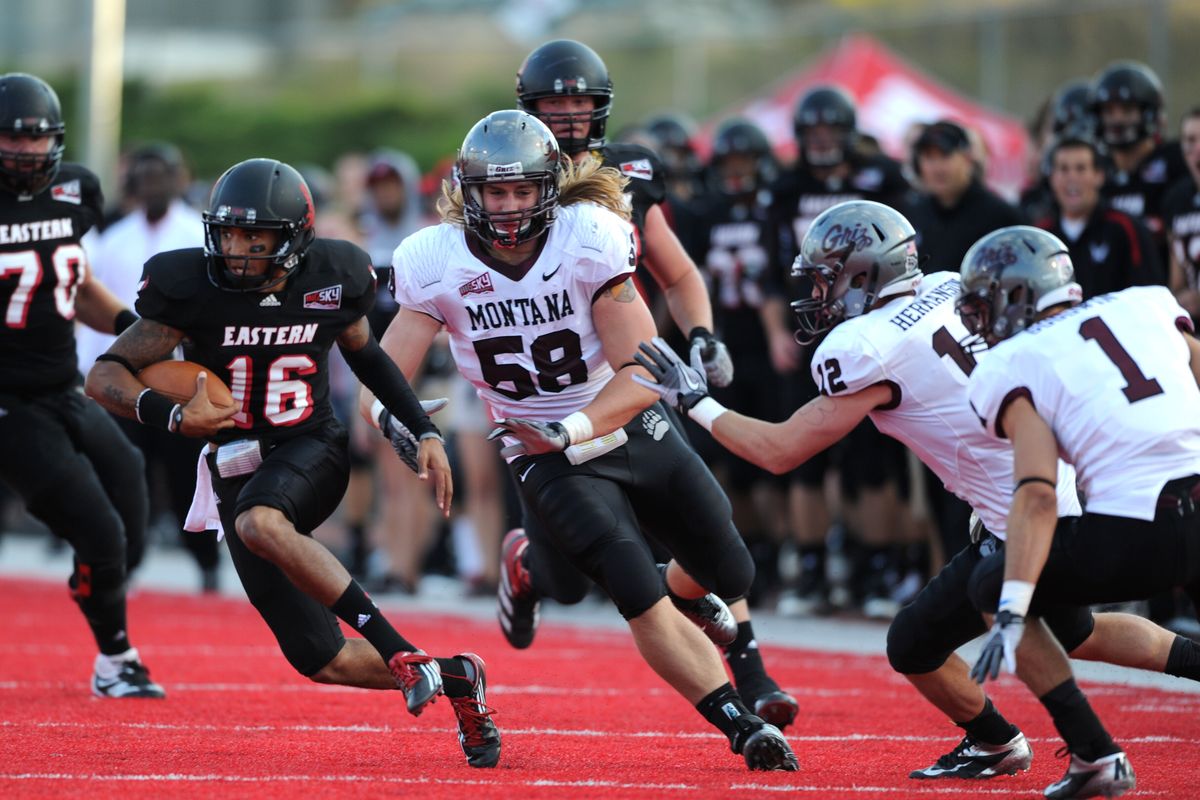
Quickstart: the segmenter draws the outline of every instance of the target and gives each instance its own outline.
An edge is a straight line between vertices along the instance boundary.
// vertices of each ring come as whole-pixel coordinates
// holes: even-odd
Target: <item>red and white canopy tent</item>
[[[1024,125],[1019,119],[970,100],[911,65],[869,36],[857,34],[848,36],[808,66],[754,98],[727,109],[704,126],[696,144],[702,155],[707,153],[712,130],[721,120],[734,115],[743,115],[762,127],[781,158],[789,160],[796,154],[792,123],[795,105],[806,90],[816,84],[835,83],[849,92],[858,104],[858,128],[876,137],[886,153],[896,158],[905,158],[904,134],[915,123],[926,123],[948,118],[974,129],[981,135],[989,155],[986,180],[993,189],[1010,198],[1015,198],[1026,181],[1028,160],[1032,145]]]

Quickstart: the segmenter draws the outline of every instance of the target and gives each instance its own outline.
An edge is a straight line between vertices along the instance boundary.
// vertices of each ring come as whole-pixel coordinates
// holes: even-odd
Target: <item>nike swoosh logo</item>
[[[536,465],[535,463],[529,466],[524,472],[519,475],[519,480],[523,483],[532,470]]]
[[[543,273],[542,278],[544,280],[548,280],[554,276],[558,272],[562,265],[561,262],[556,268],[548,273]]]

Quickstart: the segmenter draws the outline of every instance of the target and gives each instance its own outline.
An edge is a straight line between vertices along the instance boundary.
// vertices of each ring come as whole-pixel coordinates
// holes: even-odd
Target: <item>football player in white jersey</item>
[[[1012,473],[1011,449],[986,434],[966,401],[967,377],[975,367],[975,356],[958,345],[967,334],[953,307],[959,292],[958,275],[945,272],[923,276],[918,269],[911,225],[894,209],[868,201],[852,201],[830,209],[813,222],[793,270],[815,281],[815,296],[792,304],[806,333],[830,331],[813,360],[814,377],[823,392],[784,423],[770,424],[727,411],[709,397],[701,374],[661,348],[643,347],[642,361],[657,373],[659,393],[709,429],[721,443],[745,459],[782,473],[835,442],[868,416],[886,433],[906,443],[956,493],[976,509],[983,524],[974,544],[959,553],[893,622],[888,637],[888,659],[922,694],[967,732],[963,742],[934,765],[911,773],[914,778],[985,778],[1029,768],[1031,754],[1025,738],[994,709],[954,650],[987,629],[966,591],[973,568],[1004,539]],[[1073,656],[1199,677],[1195,645],[1135,616],[1120,614],[1091,615],[1085,607],[1048,608],[1044,620]],[[1038,624],[1036,654],[1032,647],[1022,671],[1036,674],[1031,687],[1054,689],[1037,683],[1036,670],[1062,661]],[[1080,512],[1068,469],[1062,469],[1056,511],[1071,519]]]
[[[1009,516],[1007,552],[984,559],[971,578],[970,593],[980,610],[996,612],[993,628],[976,669],[982,677],[996,676],[1002,661],[1013,669],[1025,619],[1050,604],[1123,602],[1181,586],[1200,605],[1200,517],[1195,506],[1200,495],[1200,343],[1194,338],[1191,318],[1165,287],[1135,287],[1083,302],[1065,245],[1051,234],[1032,228],[1016,227],[1000,230],[977,242],[964,260],[959,310],[968,329],[994,351],[970,377],[968,399],[991,435],[1013,443],[1015,488]],[[1071,769],[1062,783],[1132,786],[1133,776],[1123,755],[1118,752],[1079,752],[1072,748]],[[1075,467],[1087,510],[1075,526],[1056,526],[1048,480],[1059,455]]]
[[[639,284],[647,291],[660,291],[675,324],[688,338],[691,349],[699,351],[709,383],[720,388],[730,384],[735,374],[728,349],[713,333],[713,312],[704,280],[674,232],[664,213],[666,196],[664,169],[655,152],[636,144],[607,142],[607,119],[612,108],[613,84],[603,59],[587,45],[569,38],[546,42],[533,50],[517,70],[517,106],[541,119],[555,135],[561,150],[579,166],[595,162],[614,168],[629,179],[625,189],[638,246],[639,264],[654,281]],[[737,625],[735,639],[721,644],[743,700],[761,716],[782,728],[794,721],[799,704],[765,672],[745,598],[727,598]],[[528,541],[519,529],[504,538],[502,573],[522,569],[519,562],[536,563],[545,559],[539,542]],[[560,575],[555,582],[560,591],[553,598],[561,602],[583,599],[590,587],[585,580],[573,585]],[[511,634],[512,627],[530,627],[528,623],[515,618],[505,629],[506,636],[515,647],[528,646]],[[686,575],[672,567],[672,579],[686,583]]]
[[[525,527],[531,539],[546,541],[564,568],[549,570],[552,579],[562,574],[585,575],[603,588],[626,619],[645,661],[721,732],[751,770],[797,770],[797,759],[779,729],[749,712],[727,678],[720,657],[706,636],[673,606],[642,529],[666,545],[689,575],[722,595],[737,596],[749,588],[753,563],[732,522],[729,504],[718,484],[679,432],[655,394],[631,382],[639,368],[626,357],[654,328],[650,313],[633,286],[634,240],[622,197],[622,176],[595,163],[578,167],[561,157],[553,133],[536,117],[517,110],[494,112],[476,124],[466,136],[456,164],[461,189],[447,189],[441,207],[444,223],[411,235],[394,255],[400,311],[383,338],[383,346],[407,375],[416,369],[437,332],[445,326],[459,371],[472,382],[504,432],[504,450],[527,512]],[[537,587],[540,571],[516,577]]]

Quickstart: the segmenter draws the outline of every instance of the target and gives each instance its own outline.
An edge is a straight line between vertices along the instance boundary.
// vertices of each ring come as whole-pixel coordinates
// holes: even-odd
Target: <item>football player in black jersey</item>
[[[1141,219],[1153,235],[1162,263],[1167,263],[1166,237],[1162,215],[1162,200],[1167,190],[1187,172],[1177,141],[1163,141],[1165,114],[1163,89],[1157,75],[1146,65],[1133,61],[1117,61],[1110,64],[1096,76],[1091,87],[1090,106],[1097,125],[1098,137],[1111,160],[1111,170],[1102,192],[1113,208]]]
[[[614,92],[606,64],[591,48],[575,40],[550,41],[531,52],[518,70],[516,86],[518,107],[541,119],[553,131],[562,152],[579,164],[596,158],[629,179],[627,190],[639,245],[639,272],[646,269],[663,293],[671,315],[680,331],[686,331],[692,350],[700,352],[708,380],[720,388],[733,382],[733,364],[725,344],[714,337],[712,309],[703,279],[662,212],[666,194],[663,165],[651,150],[636,144],[606,142],[606,127]],[[799,706],[765,673],[752,628],[747,602],[739,599],[729,605],[740,626],[736,641],[725,649],[739,687],[748,688],[743,700],[765,719],[784,728],[794,719]],[[501,553],[509,555],[516,549],[515,542],[507,541]],[[693,584],[680,592],[689,596],[701,587]]]
[[[783,377],[785,408],[797,408],[818,395],[809,366],[816,342],[798,346],[790,321],[789,300],[810,295],[811,287],[795,285],[789,271],[812,221],[824,211],[845,201],[866,199],[901,209],[911,189],[897,162],[864,146],[857,127],[857,108],[850,94],[834,84],[817,84],[800,96],[792,116],[797,155],[793,168],[785,170],[772,188],[772,224],[776,233],[771,290],[764,302],[763,320],[766,327],[772,364]],[[824,496],[824,480],[834,461],[840,461],[842,495],[855,500],[861,522],[857,533],[868,542],[862,555],[866,585],[862,587],[864,609],[884,617],[895,611],[888,585],[881,579],[891,558],[889,542],[895,531],[894,487],[906,469],[904,449],[865,423],[832,453],[827,451],[802,465],[791,474],[789,525],[801,556],[802,570],[799,582],[780,597],[780,613],[802,616],[850,603],[849,597],[837,597],[826,584],[826,536],[834,523]]]
[[[101,219],[102,199],[97,176],[77,164],[62,163],[65,129],[58,98],[52,88],[36,76],[12,73],[0,76],[0,298],[5,312],[0,328],[0,479],[22,497],[30,513],[73,546],[75,568],[68,584],[93,633],[100,651],[95,662],[92,691],[100,697],[164,697],[163,689],[151,681],[126,633],[126,576],[142,557],[148,508],[142,458],[103,411],[82,395],[74,332],[76,320],[105,333],[119,333],[137,318],[91,275],[80,238]]]
[[[1163,216],[1170,243],[1170,285],[1180,303],[1192,316],[1193,320],[1200,319],[1200,106],[1193,106],[1180,119],[1180,147],[1187,169],[1187,174],[1172,186],[1163,201]]]
[[[208,442],[200,473],[208,472],[233,561],[248,596],[276,637],[284,655],[297,671],[316,682],[405,691],[409,713],[418,714],[441,693],[447,694],[458,719],[462,747],[471,767],[494,767],[500,756],[500,738],[485,702],[483,661],[473,654],[433,659],[400,635],[334,556],[310,535],[335,509],[348,485],[348,434],[334,416],[329,397],[328,356],[335,342],[352,371],[383,401],[375,417],[396,443],[400,424],[408,444],[401,454],[422,480],[434,479],[439,507],[448,514],[453,488],[442,440],[404,378],[371,335],[366,316],[374,300],[376,281],[367,253],[346,241],[314,238],[314,201],[298,171],[276,160],[254,159],[233,166],[216,182],[204,219],[206,247],[163,252],[146,263],[137,304],[143,318],[126,331],[88,374],[87,391],[113,413]],[[226,408],[210,403],[202,372],[193,399],[181,405],[140,383],[139,370],[168,356],[185,337],[191,341],[191,358],[225,381],[235,402]],[[365,638],[346,640],[336,622],[339,617]]]

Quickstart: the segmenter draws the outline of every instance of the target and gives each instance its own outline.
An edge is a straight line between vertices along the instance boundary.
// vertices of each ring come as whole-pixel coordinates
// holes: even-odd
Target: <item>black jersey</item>
[[[1168,188],[1187,174],[1187,169],[1178,140],[1161,143],[1129,173],[1111,170],[1101,192],[1111,207],[1140,219],[1150,231],[1162,257],[1166,257],[1164,221],[1162,211],[1162,202]]]
[[[759,313],[765,298],[769,281],[773,235],[768,208],[770,196],[764,191],[759,201],[737,202],[725,195],[710,195],[704,204],[696,206],[696,229],[689,250],[709,285],[717,331],[733,353],[766,353],[767,344]]]
[[[63,164],[51,186],[29,199],[22,200],[14,193],[0,190],[0,310],[4,311],[0,332],[0,388],[25,392],[36,392],[63,387],[77,377],[77,362],[74,329],[76,287],[87,277],[88,261],[79,240],[101,219],[103,201],[97,176],[77,164]]]
[[[643,146],[626,143],[609,143],[596,153],[602,158],[602,166],[614,168],[630,181],[625,190],[631,201],[632,219],[640,238],[644,233],[645,217],[651,206],[663,203],[666,199],[665,170],[657,154]]]
[[[190,339],[189,358],[207,367],[229,386],[242,410],[234,418],[237,427],[220,432],[214,440],[226,441],[251,435],[266,439],[285,439],[312,431],[334,420],[329,397],[328,354],[340,332],[371,310],[375,295],[375,278],[367,252],[342,240],[316,239],[306,252],[302,263],[279,291],[271,292],[227,292],[209,280],[207,258],[200,247],[173,251],[154,256],[146,264],[136,308],[141,316],[180,330]]]
[[[897,162],[883,155],[856,156],[850,177],[819,179],[803,164],[782,174],[773,188],[772,213],[777,240],[775,257],[780,278],[788,274],[808,228],[819,214],[840,203],[855,200],[871,200],[900,208],[911,189]]]
[[[1200,288],[1200,192],[1194,179],[1189,174],[1172,186],[1163,199],[1162,212],[1165,229],[1170,239],[1173,255],[1183,270],[1187,286],[1193,289]]]

